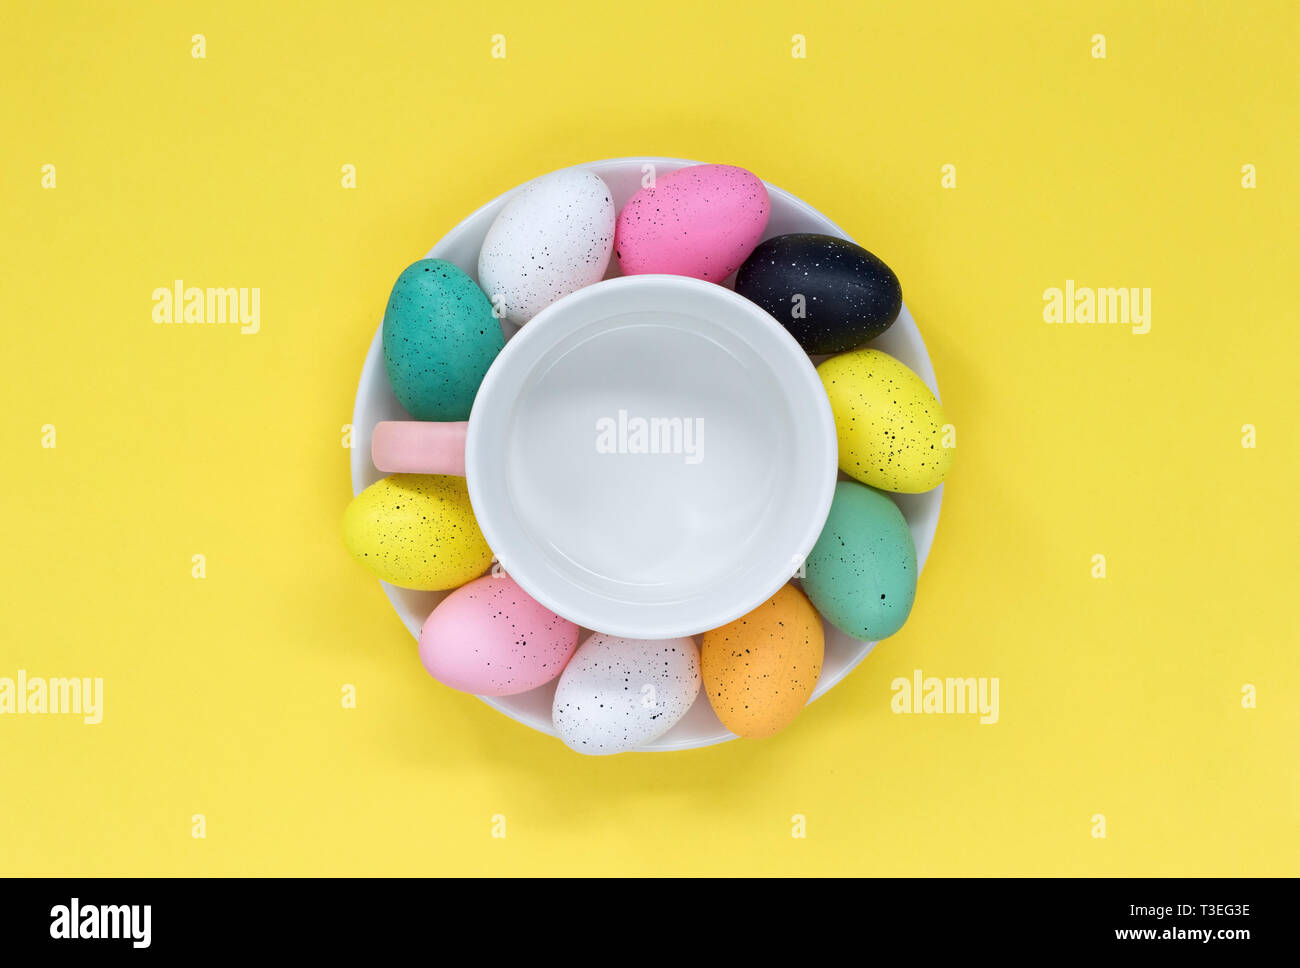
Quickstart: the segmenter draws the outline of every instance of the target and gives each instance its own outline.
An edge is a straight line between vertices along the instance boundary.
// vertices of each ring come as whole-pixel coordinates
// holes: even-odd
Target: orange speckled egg
[[[824,657],[823,621],[802,591],[788,584],[767,601],[739,619],[703,635],[701,669],[703,683],[713,709],[723,724],[740,737],[759,738],[773,735],[790,724],[806,704],[819,677]]]

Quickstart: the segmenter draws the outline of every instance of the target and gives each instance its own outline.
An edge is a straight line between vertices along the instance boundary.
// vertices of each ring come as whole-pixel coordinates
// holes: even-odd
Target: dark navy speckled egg
[[[899,280],[885,263],[859,245],[828,235],[795,233],[773,237],[761,243],[739,269],[735,291],[754,302],[779,321],[809,354],[830,354],[848,351],[880,335],[897,319],[903,302]]]

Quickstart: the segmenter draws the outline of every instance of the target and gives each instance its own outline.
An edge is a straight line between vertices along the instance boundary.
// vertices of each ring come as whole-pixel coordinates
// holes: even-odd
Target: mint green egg
[[[387,376],[398,400],[414,419],[435,421],[467,420],[478,388],[492,362],[504,346],[504,334],[487,297],[464,271],[446,260],[424,258],[403,270],[391,290],[382,326],[382,346]]]
[[[840,481],[836,486],[830,512],[821,534],[805,562],[804,591],[823,617],[845,633],[862,640],[878,640],[898,632],[910,613],[916,593],[917,573],[916,553],[907,523],[899,508],[887,495],[856,482]]]

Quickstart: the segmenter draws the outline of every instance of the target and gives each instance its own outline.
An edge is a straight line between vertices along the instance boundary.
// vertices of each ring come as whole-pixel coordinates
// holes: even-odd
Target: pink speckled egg
[[[545,608],[525,593],[512,579],[503,574],[484,576],[454,591],[435,608],[422,627],[419,643],[420,658],[430,675],[452,688],[480,695],[501,696],[526,692],[550,681],[560,674],[576,648],[579,627]]]
[[[695,165],[659,176],[652,187],[640,189],[624,206],[617,219],[614,249],[624,274],[662,273],[688,276],[719,283],[737,270],[760,241],[770,216],[770,201],[763,181],[750,172],[732,165]]]

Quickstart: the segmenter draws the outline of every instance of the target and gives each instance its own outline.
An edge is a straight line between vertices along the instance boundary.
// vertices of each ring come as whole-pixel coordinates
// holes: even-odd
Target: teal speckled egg
[[[900,510],[887,495],[856,482],[837,482],[830,512],[820,537],[806,559],[802,587],[810,600],[827,621],[854,638],[875,641],[899,631],[911,612],[917,584],[917,560],[908,525]]]
[[[488,368],[504,345],[504,335],[487,297],[464,271],[450,262],[438,259],[423,259],[406,268],[397,279],[390,294],[382,326],[382,343],[386,372],[397,399],[414,419],[436,421],[460,421],[468,418],[476,393]]]

